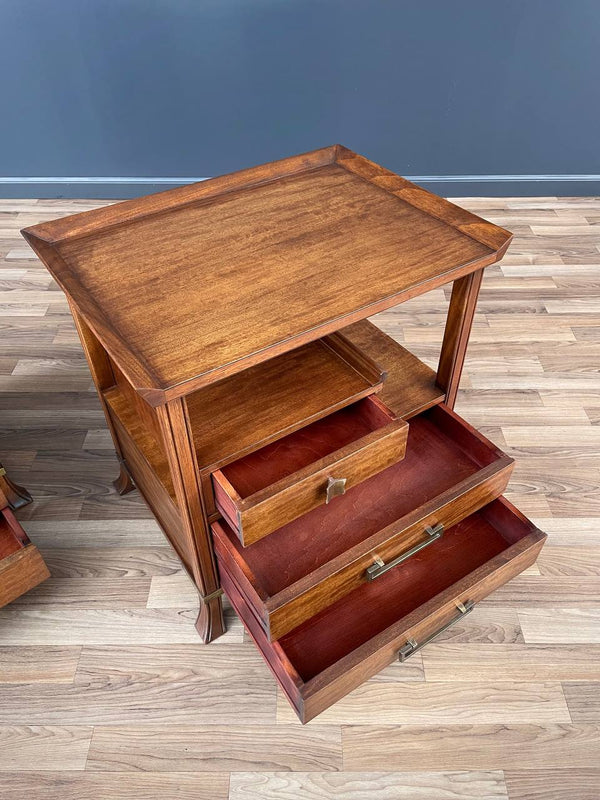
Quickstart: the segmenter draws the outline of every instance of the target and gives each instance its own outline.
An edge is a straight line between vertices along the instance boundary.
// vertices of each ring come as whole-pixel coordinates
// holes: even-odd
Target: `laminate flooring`
[[[300,725],[229,607],[227,634],[204,647],[196,636],[197,595],[137,492],[118,498],[110,484],[117,471],[111,443],[64,297],[17,231],[24,226],[104,204],[87,200],[0,200],[0,458],[12,478],[29,489],[35,500],[17,515],[50,567],[52,578],[0,612],[0,796],[5,800],[171,800],[420,799],[597,800],[600,796],[600,198],[471,198],[457,202],[516,233],[504,261],[486,270],[457,406],[458,412],[517,460],[506,496],[550,535],[537,564],[482,603],[461,625],[455,626],[405,664],[393,664],[305,727]],[[375,317],[374,322],[432,366],[436,365],[450,290],[449,285]]]

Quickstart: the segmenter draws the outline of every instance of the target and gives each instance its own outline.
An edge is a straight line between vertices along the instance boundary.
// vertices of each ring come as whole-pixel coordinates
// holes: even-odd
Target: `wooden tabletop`
[[[153,405],[183,395],[500,259],[510,240],[511,234],[428,192],[338,145],[203,182],[24,229],[25,237],[138,391]]]

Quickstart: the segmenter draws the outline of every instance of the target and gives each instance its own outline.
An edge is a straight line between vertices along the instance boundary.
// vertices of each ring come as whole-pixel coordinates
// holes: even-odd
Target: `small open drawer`
[[[346,491],[403,458],[409,424],[399,419],[375,396],[369,396],[225,466],[212,474],[216,506],[246,547],[291,521],[322,505],[335,505]]]
[[[399,561],[405,561],[416,548],[428,547],[435,550],[444,534],[440,527],[447,528],[503,494],[514,462],[452,411],[439,405],[411,419],[404,459],[356,486],[328,506],[321,506],[248,547],[242,547],[235,531],[224,521],[214,522],[212,528],[216,553],[221,573],[228,571],[253,608],[270,641],[277,639],[365,582],[378,582]]]
[[[302,722],[308,721],[397,658],[404,660],[452,623],[462,620],[478,601],[533,563],[547,537],[503,498],[493,502],[448,530],[434,548],[426,548],[398,569],[389,571],[378,581],[367,583],[275,642],[269,641],[250,607],[228,574],[222,573],[222,585],[236,611],[249,631]]]

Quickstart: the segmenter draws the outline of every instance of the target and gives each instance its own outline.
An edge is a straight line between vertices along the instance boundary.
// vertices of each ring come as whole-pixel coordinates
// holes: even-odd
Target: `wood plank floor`
[[[301,727],[230,609],[227,635],[205,648],[195,634],[196,595],[137,492],[120,499],[110,487],[117,463],[63,295],[17,233],[23,226],[101,205],[99,201],[0,200],[0,458],[14,479],[28,487],[36,501],[17,514],[51,568],[52,579],[0,612],[0,796],[5,800],[112,800],[180,798],[184,800],[413,799],[597,800],[600,796],[600,198],[462,199],[463,206],[516,232],[515,241],[502,263],[486,271],[457,410],[517,460],[507,496],[550,535],[538,564],[481,604],[463,624],[450,630],[405,665],[394,664],[311,723]],[[374,321],[433,366],[439,351],[449,293],[448,286],[378,316]]]

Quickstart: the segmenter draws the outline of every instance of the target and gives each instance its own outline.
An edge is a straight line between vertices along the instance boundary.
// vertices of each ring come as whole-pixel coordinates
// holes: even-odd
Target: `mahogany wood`
[[[338,145],[132,203],[125,203],[24,229],[23,233],[133,385],[154,404],[160,404],[298,346],[498,260],[508,244],[511,234],[417,187]],[[223,313],[224,301],[231,312]]]
[[[13,482],[8,476],[4,467],[0,463],[0,490],[6,498],[9,506],[12,510],[16,510],[32,502],[32,498],[27,489]]]
[[[27,535],[8,506],[7,498],[0,492],[0,607],[9,603],[48,578],[50,574],[38,550],[30,541]]]
[[[0,560],[5,558],[21,549],[30,542],[27,537],[25,532],[16,520],[11,511],[6,511],[6,507],[0,511]]]
[[[313,463],[373,433],[378,433],[397,420],[395,416],[375,395],[362,400],[298,430],[222,468],[221,472],[235,487],[242,498],[246,498]],[[408,424],[400,420],[402,430],[408,432]]]
[[[403,458],[409,424],[398,419],[375,397],[363,400],[295,432],[215,472],[213,478],[217,507],[237,533],[243,545],[249,545],[314,508],[326,502],[328,479],[332,477],[344,478],[346,491]]]
[[[221,573],[229,571],[256,612],[269,638],[276,639],[367,581],[366,570],[377,556],[388,562],[423,538],[425,526],[441,523],[449,527],[500,495],[506,486],[513,461],[450,410],[438,406],[411,420],[405,458],[383,472],[359,484],[329,505],[317,508],[248,547],[243,547],[234,531],[223,521],[214,522],[212,527]]]
[[[175,505],[177,501],[171,475],[163,446],[159,445],[151,430],[144,423],[144,419],[138,412],[137,406],[131,402],[129,396],[123,392],[121,386],[114,386],[102,393],[102,397],[106,404],[113,428],[117,425],[117,420],[121,425],[123,430],[146,461],[150,470],[154,473],[164,491]],[[127,464],[131,467],[123,446],[119,435],[120,448],[122,456]]]
[[[110,360],[107,353],[68,295],[67,296],[71,312],[82,347],[88,363],[93,381],[97,391],[120,465],[119,475],[112,484],[120,495],[124,495],[135,488],[129,473],[123,464],[123,455],[103,393],[115,384],[115,378]]]
[[[217,588],[211,552],[208,563],[213,573],[203,584],[199,553],[192,525],[203,525],[202,517],[191,519],[182,483],[182,469],[172,440],[176,434],[183,453],[187,436],[187,427],[181,432],[181,415],[185,415],[184,409],[173,411],[178,424],[174,429],[165,408],[150,409],[142,398],[134,399],[125,377],[118,368],[114,370],[110,358],[89,327],[72,305],[72,311],[84,350],[86,354],[121,464],[121,472],[115,483],[118,492],[123,493],[134,488],[131,475],[181,559],[203,594],[209,594]],[[201,607],[198,622],[199,632],[206,641],[223,631],[220,598],[211,605]],[[203,592],[205,584],[214,588]]]
[[[460,577],[471,561],[483,593],[530,560],[541,541],[513,512],[479,514],[472,538],[482,544],[463,561],[453,556],[438,597],[429,599],[418,575],[409,600],[393,610],[406,615],[383,631],[361,644],[367,605],[355,610],[353,596],[367,591],[363,570],[375,554],[386,559],[422,535],[423,525],[442,520],[450,526],[501,492],[512,463],[448,410],[434,407],[444,399],[454,403],[482,269],[503,256],[512,234],[431,194],[341,146],[337,145],[190,186],[35,226],[22,232],[68,297],[120,461],[119,493],[138,486],[194,579],[203,600],[196,627],[207,642],[224,630],[219,580],[208,522],[218,519],[210,475],[217,470],[221,507],[233,522],[250,500],[265,497],[253,507],[269,509],[255,529],[279,529],[246,549],[265,556],[243,558],[240,542],[231,547],[226,522],[214,524],[224,585],[303,718],[308,719],[384,663],[409,629],[418,632],[448,617],[457,594],[444,581]],[[369,315],[455,280],[438,375],[365,320]],[[362,408],[379,406],[379,399],[363,400],[381,389],[382,402],[400,419],[413,419],[411,474],[398,462],[376,475],[404,434],[401,421],[392,435],[381,437],[382,428],[361,432],[364,420],[354,419],[352,437],[340,439],[334,429],[341,409],[362,400]],[[345,495],[285,524],[290,514],[304,513],[302,482],[345,458],[352,458],[354,484]],[[327,452],[316,451],[311,464],[290,456],[262,464],[250,481],[248,465],[260,464],[260,450],[274,455],[308,434],[295,433],[328,416]],[[323,617],[339,606],[357,615],[357,629],[351,636],[345,621],[330,630],[331,643],[321,646]],[[280,552],[289,574],[277,573],[274,551],[260,549],[268,540],[287,542]],[[336,523],[339,542],[315,523],[324,508]],[[264,615],[282,643],[269,643],[257,619]],[[302,633],[313,624],[320,655],[302,652],[312,642]],[[515,545],[500,553],[510,535],[514,531]],[[298,534],[295,553],[290,536],[288,528]]]
[[[122,407],[130,409],[129,413],[140,418],[137,427],[140,432],[144,432],[144,436],[150,435],[154,440],[155,444],[162,450],[162,434],[155,409],[143,400],[143,398],[136,392],[115,363],[109,359],[111,368],[116,386],[123,399]]]
[[[127,494],[136,488],[129,470],[124,462],[121,462],[119,466],[119,473],[116,479],[113,480],[113,486],[116,492],[121,496]]]
[[[454,281],[451,297],[438,370],[437,378],[438,384],[446,391],[445,402],[450,408],[454,407],[458,390],[466,353],[467,346],[483,274],[483,270],[478,270]]]
[[[383,370],[339,336],[314,342],[191,394],[186,400],[199,466],[209,473],[221,466],[338,410],[382,388]]]
[[[135,484],[151,509],[165,534],[190,574],[193,572],[191,566],[193,555],[190,551],[188,541],[183,534],[182,523],[169,474],[165,475],[164,464],[156,469],[156,463],[150,450],[137,438],[132,433],[135,429],[126,425],[126,416],[120,417],[115,414],[113,420],[127,467],[122,467],[135,476]]]
[[[50,573],[44,561],[37,548],[32,544],[28,544],[0,561],[0,607],[6,605],[41,583],[50,577]]]
[[[378,362],[371,358],[367,352],[358,347],[340,331],[336,331],[318,340],[322,344],[350,366],[370,384],[376,392],[380,392],[387,375]]]
[[[364,585],[297,628],[276,642],[269,642],[252,610],[228,575],[223,575],[223,585],[230,600],[266,659],[285,693],[303,722],[311,719],[396,658],[399,648],[411,638],[424,639],[456,616],[456,603],[477,602],[533,563],[546,537],[502,498],[449,529],[436,549],[427,548],[397,570],[390,571],[379,580]]]
[[[380,396],[383,402],[399,417],[408,419],[442,401],[445,394],[436,383],[436,373],[419,359],[368,320],[363,320],[342,329],[342,334],[357,347],[370,355],[373,360],[385,367],[386,379]]]
[[[203,641],[208,642],[225,631],[221,597],[216,595],[219,585],[214,555],[208,535],[208,522],[199,481],[198,469],[189,419],[184,400],[177,399],[158,409],[157,413],[163,435],[163,439],[182,521],[182,529],[190,557],[191,573],[201,595],[201,603],[196,626]],[[202,601],[207,596],[211,598],[207,603]]]

